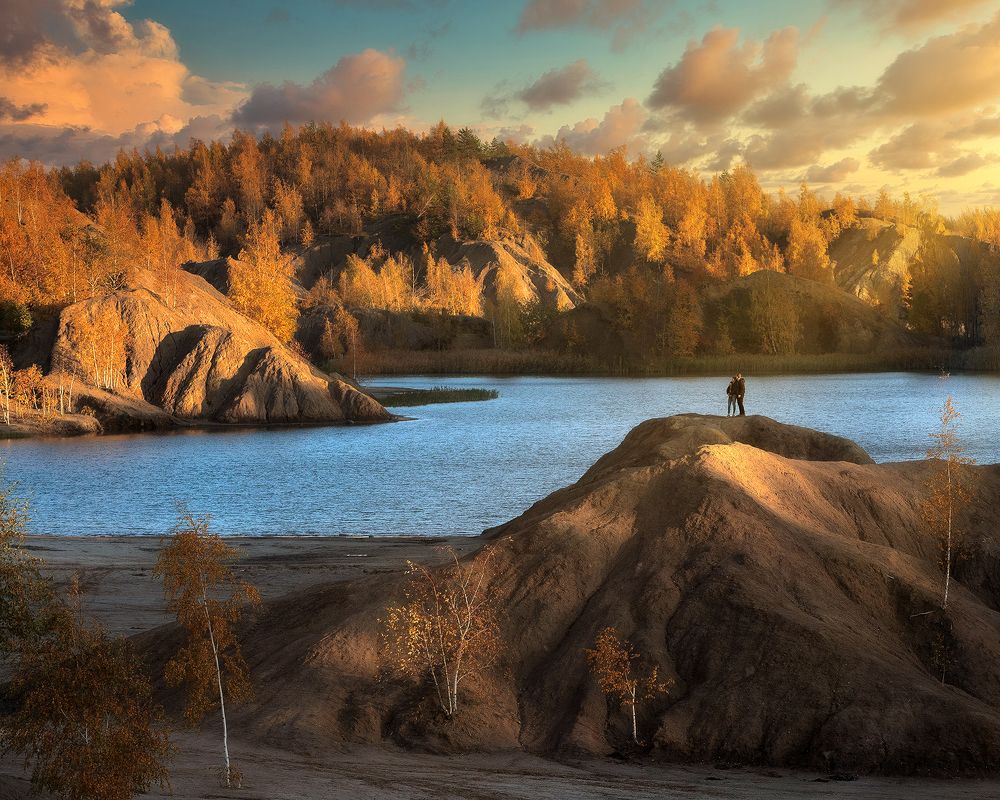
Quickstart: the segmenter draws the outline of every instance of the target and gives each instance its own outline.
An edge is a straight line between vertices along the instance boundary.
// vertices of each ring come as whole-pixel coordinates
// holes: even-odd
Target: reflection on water
[[[501,396],[492,401],[404,409],[416,420],[391,425],[259,430],[0,442],[0,457],[32,502],[32,532],[67,534],[127,533],[160,534],[172,527],[177,500],[198,513],[212,513],[217,531],[227,533],[473,534],[511,518],[548,493],[577,479],[601,454],[614,447],[633,426],[647,418],[683,412],[724,413],[726,378],[623,379],[601,378],[392,378],[371,383],[425,387],[437,385],[495,387]],[[940,407],[950,392],[962,413],[962,430],[970,454],[982,463],[1000,461],[1000,430],[995,405],[1000,396],[1000,377],[977,375],[941,379],[933,374],[879,374],[748,378],[747,411],[853,438],[879,462],[921,458]]]

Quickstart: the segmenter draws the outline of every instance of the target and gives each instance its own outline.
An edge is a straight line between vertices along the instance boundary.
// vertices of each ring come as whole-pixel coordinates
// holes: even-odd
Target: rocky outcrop
[[[871,305],[879,307],[888,315],[895,319],[901,318],[906,284],[909,276],[909,269],[920,245],[920,233],[917,229],[872,218],[863,218],[857,226],[845,229],[830,245],[829,254],[834,266],[837,286]]]
[[[203,279],[178,269],[166,287],[151,273],[140,272],[133,287],[71,305],[62,311],[52,352],[51,369],[78,375],[92,385],[101,379],[95,377],[108,359],[104,354],[109,339],[122,342],[123,358],[114,358],[116,402],[102,398],[106,415],[119,411],[128,416],[128,403],[156,410],[172,419],[251,424],[308,422],[379,421],[391,416],[375,401],[344,382],[320,372],[258,324],[235,311],[225,298]],[[95,325],[101,330],[102,342],[92,343]]]
[[[498,270],[506,269],[518,299],[523,302],[540,302],[544,307],[562,311],[570,309],[582,302],[582,298],[556,267],[547,260],[544,251],[529,234],[492,240],[461,241],[445,235],[432,242],[434,253],[457,268],[467,263],[480,284],[485,301],[496,301],[496,278]],[[364,234],[353,236],[323,236],[297,256],[296,273],[304,286],[309,287],[323,275],[332,276],[335,282],[350,253],[366,258],[377,243],[386,253],[404,253],[420,268],[423,256],[423,242],[414,232],[419,220],[408,214],[393,214],[366,226]],[[223,285],[224,259],[203,266],[191,265],[184,267],[205,275],[217,287]]]
[[[938,609],[941,581],[937,545],[920,517],[928,464],[877,465],[852,442],[758,417],[722,418],[687,415],[643,423],[580,479],[484,537],[496,546],[502,569],[491,588],[503,608],[504,659],[494,673],[466,686],[459,714],[450,722],[435,716],[414,686],[386,681],[379,675],[378,619],[400,592],[402,575],[314,587],[271,603],[243,635],[257,690],[256,704],[241,711],[240,729],[287,747],[318,751],[347,742],[377,743],[389,738],[408,746],[442,750],[523,748],[537,753],[608,753],[625,746],[630,737],[627,712],[605,700],[589,671],[583,652],[605,626],[614,626],[675,684],[668,695],[640,705],[639,731],[653,758],[894,772],[979,773],[1000,771],[1000,547],[994,537],[995,508],[1000,495],[1000,469],[979,467],[976,495],[962,515],[967,557],[959,565],[947,614]],[[147,640],[154,652],[173,634],[165,630]]]
[[[511,277],[515,295],[521,303],[539,302],[546,308],[562,311],[570,310],[582,301],[581,297],[556,268],[547,261],[541,248],[527,235],[518,240],[508,239],[493,241],[460,242],[447,238],[438,241],[438,253],[454,265],[468,263],[476,276],[484,297],[489,302],[496,302],[498,275],[503,271]]]

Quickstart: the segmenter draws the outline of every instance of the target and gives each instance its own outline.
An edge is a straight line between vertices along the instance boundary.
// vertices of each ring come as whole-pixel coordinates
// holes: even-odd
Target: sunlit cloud
[[[238,108],[233,117],[238,124],[254,126],[279,126],[286,122],[299,123],[314,121],[365,123],[377,115],[399,110],[403,99],[406,62],[402,57],[368,48],[357,54],[342,57],[333,67],[306,85],[287,81],[278,85],[266,83],[255,86],[247,100]]]

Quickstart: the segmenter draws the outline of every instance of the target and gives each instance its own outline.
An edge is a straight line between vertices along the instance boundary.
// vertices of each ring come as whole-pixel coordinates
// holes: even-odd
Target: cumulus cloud
[[[891,170],[927,169],[934,167],[938,157],[942,153],[948,158],[955,150],[954,144],[945,142],[945,132],[942,125],[936,122],[918,122],[904,128],[879,146],[871,151],[869,158],[874,165]]]
[[[501,141],[519,144],[526,144],[535,135],[535,130],[532,126],[525,124],[514,126],[507,126],[499,128],[493,135]]]
[[[584,58],[563,67],[550,70],[515,95],[532,110],[543,111],[558,105],[571,103],[588,93],[598,90],[604,85],[598,78]]]
[[[923,29],[935,23],[959,19],[987,5],[992,0],[831,0],[830,5],[835,12],[847,8],[854,8],[874,21],[887,31],[903,30],[908,31]]]
[[[969,152],[942,165],[937,169],[936,174],[941,177],[958,177],[966,175],[982,167],[997,162],[996,156],[983,154],[975,152]]]
[[[804,177],[805,181],[824,183],[842,182],[861,167],[859,160],[851,157],[846,157],[836,162],[825,166],[813,165],[807,171]]]
[[[402,57],[372,49],[367,49],[359,53],[343,57],[331,68],[307,85],[287,81],[279,85],[265,83],[255,86],[250,96],[234,113],[233,120],[239,124],[258,126],[277,126],[286,122],[295,123],[322,121],[365,123],[377,115],[399,110],[403,97],[406,62]]]
[[[607,84],[600,80],[584,58],[563,67],[553,69],[546,72],[530,84],[518,90],[507,91],[508,83],[499,84],[492,93],[486,95],[481,102],[481,108],[487,116],[497,118],[508,115],[512,101],[521,101],[530,111],[542,112],[549,111],[555,106],[569,104],[587,95],[605,89]]]
[[[0,96],[0,121],[8,120],[17,122],[26,120],[39,115],[43,113],[46,107],[44,103],[35,103],[21,106],[14,103],[5,97]]]
[[[846,86],[813,96],[806,85],[783,83],[729,116],[719,115],[721,121],[737,127],[744,141],[744,156],[756,169],[769,170],[813,165],[814,170],[827,151],[847,148],[874,137],[882,137],[868,155],[873,165],[886,170],[938,170],[942,176],[954,175],[975,163],[957,147],[962,140],[995,136],[1000,132],[1000,119],[988,104],[1000,99],[1000,14],[985,23],[970,25],[948,34],[934,37],[898,55],[871,86]],[[742,85],[743,66],[738,64],[722,73],[735,76],[735,85]]]
[[[884,97],[885,112],[902,115],[922,115],[942,113],[965,108],[1000,97],[1000,12],[985,24],[967,26],[953,33],[931,38],[920,46],[900,54],[885,71],[878,81],[877,90]]]
[[[0,120],[6,122],[0,154],[38,156],[48,163],[94,156],[118,141],[139,147],[159,135],[172,136],[196,117],[227,116],[246,93],[242,84],[211,81],[192,73],[178,57],[178,49],[167,27],[151,20],[128,21],[117,9],[127,4],[127,0],[5,0],[4,30],[0,34],[0,80],[4,97],[0,110]]]
[[[962,143],[996,134],[990,132],[1000,130],[1000,118],[971,119],[968,115],[957,118],[926,120],[917,122],[903,128],[870,152],[869,157],[873,165],[893,171],[934,169],[939,177],[958,177],[997,161],[998,156],[990,152],[972,151],[962,148]]]
[[[614,50],[621,50],[637,32],[648,25],[658,16],[665,4],[662,0],[529,0],[523,8],[516,27],[517,33],[539,30],[580,27],[613,32],[612,45]]]
[[[47,23],[59,12],[60,0],[4,0],[3,9],[3,25],[0,29],[0,65],[11,66],[21,66],[33,60],[45,49],[51,45],[46,29]]]
[[[790,27],[774,32],[762,43],[750,40],[740,45],[738,29],[716,27],[705,34],[701,42],[690,42],[679,61],[661,72],[647,101],[650,108],[671,111],[686,119],[699,123],[718,123],[730,117],[773,88],[786,82],[796,65],[799,40],[798,30]]]
[[[613,149],[624,146],[630,154],[635,155],[648,149],[649,142],[642,131],[647,112],[635,98],[625,98],[621,104],[610,107],[602,119],[590,118],[581,121],[571,126],[567,125],[562,126],[554,137],[547,137],[539,142],[543,147],[561,141],[576,151],[589,155],[603,154]]]
[[[196,117],[183,124],[176,120],[167,118],[137,126],[131,130],[115,135],[80,127],[43,125],[35,123],[9,124],[0,123],[0,154],[39,161],[48,166],[72,165],[82,159],[97,163],[113,160],[119,150],[133,148],[187,146],[193,138],[207,141],[227,138],[233,131],[228,118],[217,116]]]

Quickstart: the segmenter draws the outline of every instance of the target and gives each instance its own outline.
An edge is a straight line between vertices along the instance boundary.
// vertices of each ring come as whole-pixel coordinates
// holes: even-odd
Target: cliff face
[[[583,299],[556,267],[547,260],[544,251],[530,235],[508,236],[494,240],[461,241],[446,235],[432,241],[433,253],[458,268],[468,264],[480,287],[485,301],[496,302],[496,282],[498,270],[504,269],[519,300],[526,303],[539,302],[544,308],[561,311],[571,309]],[[296,272],[305,287],[311,287],[321,275],[331,275],[335,283],[349,254],[368,257],[376,243],[388,253],[401,252],[408,256],[419,271],[423,263],[423,244],[414,231],[417,221],[414,217],[404,214],[393,214],[366,226],[364,235],[320,237],[317,242],[300,253],[297,260]],[[217,288],[223,286],[222,280],[212,277],[220,273],[219,266],[211,266],[205,275]]]
[[[963,514],[966,557],[959,565],[947,614],[938,609],[941,581],[937,547],[919,512],[929,464],[876,465],[852,442],[763,419],[680,416],[643,423],[580,479],[484,537],[498,548],[501,570],[491,589],[500,602],[505,647],[502,667],[464,688],[460,713],[450,723],[436,717],[414,688],[378,676],[378,619],[402,589],[399,574],[317,587],[271,603],[244,637],[258,692],[257,704],[241,711],[242,723],[262,739],[319,751],[346,741],[376,743],[387,737],[410,746],[442,750],[521,748],[537,752],[611,752],[629,739],[627,710],[606,702],[587,666],[584,653],[604,626],[613,626],[676,683],[668,695],[639,706],[639,729],[655,757],[894,772],[974,773],[1000,770],[1000,550],[993,535],[1000,469],[978,468],[976,497]]]
[[[225,423],[260,423],[374,421],[390,418],[379,403],[336,378],[321,373],[259,325],[235,311],[222,295],[201,278],[178,269],[166,286],[150,273],[140,273],[134,287],[71,305],[61,312],[51,358],[52,369],[83,376],[89,384],[111,385],[100,377],[107,361],[115,364],[116,381],[110,399],[105,392],[90,392],[94,404],[110,413],[121,401],[160,410],[162,414],[189,420],[206,420]],[[107,354],[118,346],[122,357],[110,359]]]

